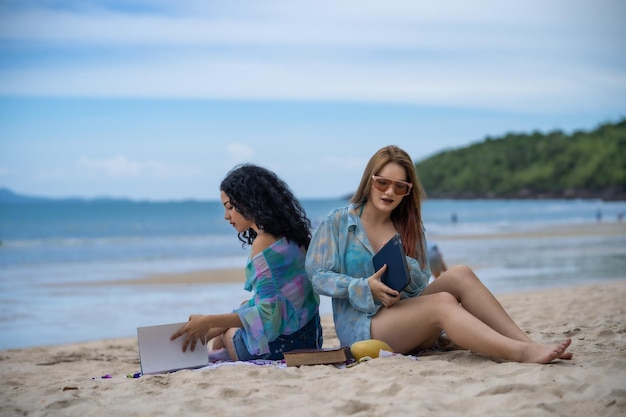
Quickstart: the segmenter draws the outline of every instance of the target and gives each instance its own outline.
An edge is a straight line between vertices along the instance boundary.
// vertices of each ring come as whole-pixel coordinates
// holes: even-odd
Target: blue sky
[[[618,121],[626,115],[626,3],[618,0],[578,0],[446,1],[428,2],[408,1],[174,1],[150,0],[106,1],[0,0],[0,186],[25,194],[51,196],[111,196],[144,199],[217,199],[219,183],[229,169],[239,162],[253,162],[275,170],[301,198],[338,197],[354,191],[369,156],[383,145],[398,144],[417,161],[443,150],[461,147],[510,132],[591,130],[601,123]]]

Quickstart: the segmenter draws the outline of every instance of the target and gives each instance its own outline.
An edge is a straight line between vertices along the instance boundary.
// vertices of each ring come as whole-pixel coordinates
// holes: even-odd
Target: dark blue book
[[[380,280],[387,286],[395,290],[400,291],[406,287],[410,281],[410,274],[408,265],[400,236],[396,233],[373,257],[373,266],[377,272],[383,265],[387,264],[387,270]]]

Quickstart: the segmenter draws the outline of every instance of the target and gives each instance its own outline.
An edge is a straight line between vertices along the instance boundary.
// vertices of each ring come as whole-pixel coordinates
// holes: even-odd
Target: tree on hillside
[[[468,198],[555,197],[581,197],[626,198],[626,118],[617,124],[606,123],[591,132],[577,131],[569,136],[558,130],[544,134],[536,131],[529,134],[507,134],[500,138],[487,138],[482,142],[460,149],[444,151],[414,165],[429,197]]]

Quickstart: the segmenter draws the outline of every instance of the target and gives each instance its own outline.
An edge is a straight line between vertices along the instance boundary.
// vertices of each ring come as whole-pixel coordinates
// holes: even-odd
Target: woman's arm
[[[423,269],[420,266],[418,261],[413,258],[407,257],[407,261],[409,265],[411,279],[409,285],[401,292],[407,295],[405,296],[412,297],[417,296],[421,294],[421,293],[428,284],[430,277],[430,271],[427,267]]]
[[[199,339],[201,344],[205,345],[207,341],[222,334],[231,327],[241,327],[242,323],[237,313],[226,313],[228,314],[210,315],[191,315],[187,323],[171,336],[169,340],[173,340],[184,335],[185,339],[181,350],[186,351],[188,346],[193,352]]]
[[[416,258],[407,257],[407,261],[409,265],[411,280],[408,286],[403,291],[403,297],[410,297],[419,296],[429,283],[431,273],[429,263],[426,258],[423,269]],[[428,248],[427,243],[425,239],[422,242],[422,248]],[[425,253],[424,256],[427,257],[429,253]]]
[[[313,234],[306,258],[306,269],[316,292],[334,298],[348,298],[352,306],[366,313],[373,313],[377,310],[368,281],[369,275],[364,273],[362,277],[354,276],[342,273],[342,260],[346,256],[343,252],[347,244],[340,242],[339,236],[347,236],[349,230],[341,230],[338,219],[339,213],[335,213],[322,221]]]

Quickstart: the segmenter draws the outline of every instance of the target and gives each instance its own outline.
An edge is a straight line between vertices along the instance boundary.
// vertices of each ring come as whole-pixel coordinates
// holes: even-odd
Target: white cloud
[[[340,57],[330,61],[297,60],[286,57],[271,57],[249,61],[244,58],[226,58],[177,55],[176,59],[150,60],[140,63],[122,63],[54,69],[32,68],[5,72],[0,79],[0,93],[9,94],[116,97],[182,97],[193,98],[271,100],[331,100],[410,103],[416,104],[535,112],[580,109],[595,109],[624,102],[626,95],[626,72],[613,69],[593,68],[593,64],[572,65],[568,62],[551,65],[526,61],[522,59],[489,58],[487,62],[466,61],[462,58],[448,57],[433,61],[407,57],[403,65],[384,61],[369,62],[347,61]]]
[[[97,159],[89,157],[82,157],[77,161],[76,166],[81,173],[88,175],[102,175],[114,178],[136,178],[140,177],[163,178],[180,178],[193,176],[199,172],[193,168],[176,166],[171,164],[166,164],[156,161],[140,161],[132,160],[125,156],[119,155],[109,158],[105,158]]]
[[[103,1],[72,4],[71,8],[5,10],[0,16],[0,39],[22,45],[49,48],[41,56],[53,56],[58,47],[62,51],[50,65],[37,57],[6,67],[0,71],[0,95],[28,95],[119,97],[170,97],[259,100],[317,100],[387,102],[525,112],[603,111],[626,103],[626,72],[621,54],[626,30],[619,19],[626,14],[625,3],[613,0],[590,2],[581,0],[500,2],[495,0],[430,2],[398,1],[380,2],[351,0],[343,2],[298,1],[235,2],[134,2],[130,4],[147,12],[125,12],[119,4]]]
[[[504,46],[513,32],[516,46],[526,44],[529,38],[536,39],[548,28],[553,29],[575,26],[585,23],[594,26],[603,23],[619,24],[619,14],[625,10],[623,3],[615,0],[592,3],[584,0],[554,1],[550,2],[530,0],[504,3],[494,0],[466,2],[452,0],[427,3],[409,0],[380,2],[356,0],[337,2],[318,1],[289,2],[281,1],[218,2],[181,2],[173,7],[167,7],[164,3],[147,11],[128,13],[120,8],[85,7],[47,9],[43,7],[4,10],[0,32],[1,38],[55,42],[131,45],[232,45],[236,44],[259,45],[320,45],[376,47],[387,46],[393,47],[448,46],[460,47],[494,45]],[[506,36],[493,36],[493,30],[507,30]],[[531,29],[522,36],[514,33],[516,28]],[[538,46],[550,47],[549,42]]]
[[[250,146],[245,144],[239,143],[228,144],[226,151],[229,159],[229,164],[234,165],[241,163],[252,162],[255,155],[254,149]]]
[[[324,155],[320,160],[324,168],[331,171],[331,172],[335,171],[339,172],[346,171],[354,171],[358,172],[362,171],[365,167],[368,161],[369,157],[356,157],[349,155],[340,156],[328,155]]]

